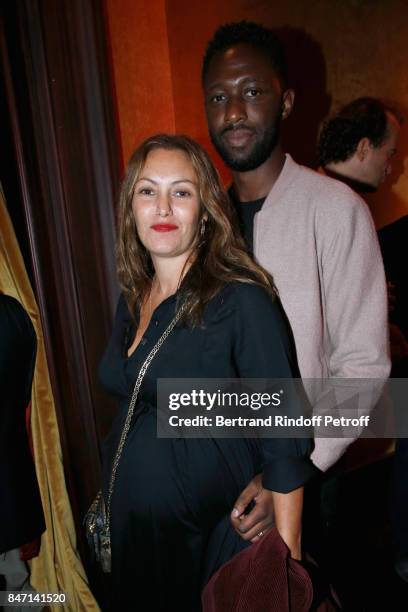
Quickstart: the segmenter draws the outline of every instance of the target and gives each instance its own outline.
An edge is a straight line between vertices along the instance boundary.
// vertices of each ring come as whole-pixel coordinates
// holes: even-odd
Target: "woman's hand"
[[[262,475],[260,474],[252,479],[248,485],[242,492],[235,504],[231,516],[232,525],[244,540],[254,542],[260,540],[274,524],[290,551],[292,559],[301,560],[301,521],[303,502],[303,486],[289,493],[278,493],[262,488]],[[245,511],[252,502],[254,506],[249,513],[245,515]]]
[[[273,492],[262,487],[262,475],[260,474],[252,479],[248,485],[242,492],[234,504],[234,508],[231,514],[231,522],[237,532],[244,540],[254,542],[258,541],[274,524],[274,515]],[[255,505],[248,514],[244,514],[246,510],[251,503]]]

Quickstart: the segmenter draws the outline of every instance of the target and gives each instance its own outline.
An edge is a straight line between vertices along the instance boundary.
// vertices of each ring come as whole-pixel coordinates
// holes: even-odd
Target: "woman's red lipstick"
[[[173,224],[155,224],[151,226],[152,229],[158,232],[169,232],[178,229],[178,226],[177,226]]]

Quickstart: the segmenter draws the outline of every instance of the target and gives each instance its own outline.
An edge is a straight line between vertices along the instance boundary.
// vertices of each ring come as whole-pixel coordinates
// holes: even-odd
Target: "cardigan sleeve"
[[[337,203],[337,217],[335,223],[332,216],[321,216],[320,221],[325,228],[321,233],[324,238],[321,249],[323,283],[322,287],[326,318],[325,322],[329,340],[327,353],[330,378],[335,386],[335,379],[354,379],[355,391],[356,403],[358,398],[359,414],[368,414],[380,396],[382,387],[389,374],[390,366],[388,336],[386,284],[382,259],[372,218],[367,206],[357,195],[347,190],[347,201]],[[324,438],[317,435],[312,458],[316,466],[322,470],[328,469],[345,451],[354,438]],[[323,400],[315,405],[316,414],[326,410]],[[342,391],[340,388],[338,402],[341,406]],[[371,379],[371,384],[365,379]]]
[[[329,360],[330,376],[341,378],[388,378],[390,365],[388,348],[387,301],[385,274],[377,237],[371,215],[366,205],[357,195],[349,193],[349,199],[336,223],[329,219],[324,219],[325,228],[322,234],[325,238],[322,250],[322,268],[325,309],[330,345]]]
[[[240,378],[291,379],[296,372],[296,364],[288,332],[281,313],[279,302],[271,298],[264,289],[253,285],[237,283],[234,356]],[[308,438],[262,438],[263,459],[263,484],[265,488],[279,492],[287,493],[301,486],[317,472],[310,459],[312,440]],[[292,417],[296,412],[296,405],[290,408]],[[293,396],[293,401],[298,401]]]

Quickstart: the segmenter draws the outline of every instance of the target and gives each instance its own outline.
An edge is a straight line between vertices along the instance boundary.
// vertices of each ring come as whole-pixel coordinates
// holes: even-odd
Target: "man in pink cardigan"
[[[287,154],[283,153],[280,140],[281,123],[291,112],[295,94],[287,85],[286,63],[282,46],[270,30],[253,23],[241,22],[220,27],[208,45],[203,64],[202,77],[207,118],[212,141],[223,160],[232,171],[233,180],[231,195],[235,202],[249,250],[273,276],[293,332],[302,379],[386,379],[390,369],[387,327],[387,298],[383,265],[373,222],[366,203],[346,185],[299,165]],[[324,472],[339,459],[353,439],[316,437],[312,460]],[[314,407],[321,401],[320,391],[309,386],[308,393]]]

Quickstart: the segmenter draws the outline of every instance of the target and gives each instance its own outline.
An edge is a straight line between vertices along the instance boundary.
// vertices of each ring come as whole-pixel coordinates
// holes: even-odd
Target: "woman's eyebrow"
[[[142,177],[144,176],[140,177],[139,178],[137,181],[138,182],[143,180],[148,181],[152,183],[157,184],[157,182],[150,178],[146,177]]]
[[[189,179],[180,178],[182,179],[178,179],[171,182],[172,185],[179,183],[189,183],[195,186],[196,186],[196,182],[193,181]],[[146,177],[140,177],[137,182],[141,181],[143,180],[148,181],[156,185],[159,184],[158,182],[153,179]]]
[[[196,182],[193,181],[189,179],[180,179],[173,181],[172,184],[183,183],[189,183],[195,186],[196,186]]]

